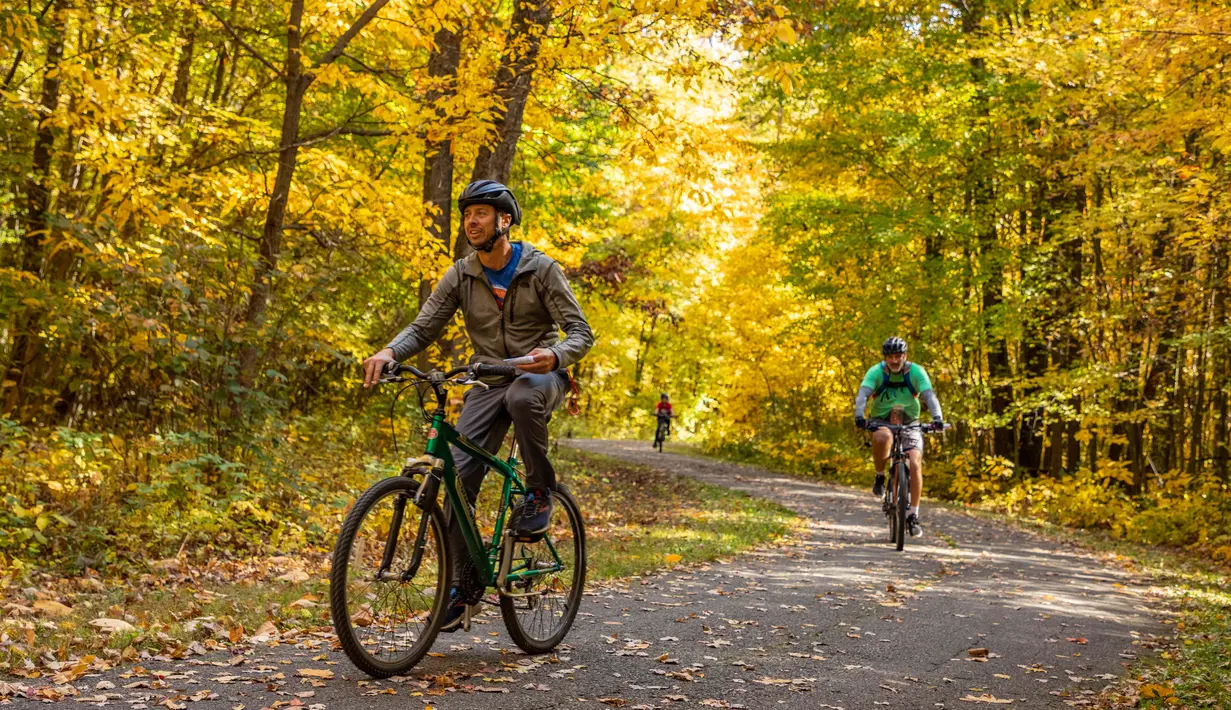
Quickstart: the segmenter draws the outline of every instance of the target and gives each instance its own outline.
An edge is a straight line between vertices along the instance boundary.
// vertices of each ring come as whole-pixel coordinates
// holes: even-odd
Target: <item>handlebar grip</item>
[[[489,376],[495,376],[516,377],[523,373],[517,368],[512,366],[502,365],[494,365],[482,363],[476,363],[473,367],[473,372],[476,377]]]

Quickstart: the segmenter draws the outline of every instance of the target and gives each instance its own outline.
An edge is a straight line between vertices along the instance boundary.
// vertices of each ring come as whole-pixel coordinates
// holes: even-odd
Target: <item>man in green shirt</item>
[[[908,424],[918,420],[920,413],[920,398],[927,405],[934,426],[943,427],[942,409],[924,367],[906,361],[907,344],[902,338],[894,336],[887,339],[882,346],[883,362],[872,366],[865,374],[855,399],[855,423],[858,428],[872,430],[872,445],[876,476],[873,491],[878,498],[884,494],[885,468],[892,445],[892,432],[881,427],[889,418],[895,407],[901,407],[904,416],[898,424]],[[919,430],[902,431],[903,449],[907,455],[910,472],[910,505],[907,516],[907,527],[912,537],[922,536],[922,528],[918,516],[922,485],[922,466],[923,436]],[[866,419],[865,414],[869,396],[873,397],[873,403]]]

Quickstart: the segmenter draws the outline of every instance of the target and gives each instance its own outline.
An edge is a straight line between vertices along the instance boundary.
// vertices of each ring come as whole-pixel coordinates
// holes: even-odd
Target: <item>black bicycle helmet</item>
[[[882,354],[885,355],[907,353],[907,344],[905,340],[896,336],[891,336],[882,344]]]
[[[458,205],[459,211],[464,212],[467,207],[474,204],[485,204],[493,206],[496,210],[512,215],[512,225],[520,224],[521,218],[521,209],[512,191],[504,185],[496,181],[490,180],[480,180],[468,184],[458,199]]]

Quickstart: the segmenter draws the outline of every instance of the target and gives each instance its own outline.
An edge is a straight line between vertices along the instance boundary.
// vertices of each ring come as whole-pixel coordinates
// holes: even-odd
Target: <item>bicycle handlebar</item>
[[[439,383],[443,383],[461,374],[467,374],[472,380],[485,376],[502,376],[515,377],[523,373],[517,368],[512,366],[477,363],[470,365],[456,367],[446,372],[434,371],[425,373],[410,365],[391,361],[386,365],[382,374],[386,376],[396,376],[407,372],[418,379]]]
[[[474,375],[478,377],[487,375],[516,377],[523,373],[520,369],[514,366],[504,365],[496,365],[480,363],[473,364]]]
[[[947,422],[939,425],[935,422],[931,422],[927,423],[919,422],[903,425],[897,425],[886,423],[870,422],[866,425],[866,429],[870,431],[876,431],[877,429],[884,428],[892,432],[899,432],[915,430],[925,433],[936,433],[951,428],[951,424]]]

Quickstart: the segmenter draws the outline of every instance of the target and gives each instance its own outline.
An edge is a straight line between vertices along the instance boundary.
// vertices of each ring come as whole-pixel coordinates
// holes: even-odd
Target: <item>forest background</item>
[[[755,457],[798,472],[840,471],[865,485],[870,466],[851,423],[853,394],[886,335],[901,334],[930,373],[955,430],[930,450],[929,493],[1231,558],[1231,334],[1228,294],[1231,8],[1178,0],[1134,2],[841,0],[775,4],[725,0],[352,2],[213,0],[26,0],[0,9],[0,419],[0,576],[14,578],[36,566],[95,567],[195,550],[255,551],[329,545],[342,507],[372,478],[390,473],[389,396],[358,388],[358,363],[410,320],[434,281],[459,253],[453,197],[469,179],[496,178],[516,189],[527,215],[519,235],[565,264],[599,340],[579,369],[583,418],[555,422],[562,435],[647,435],[659,391],[673,395],[680,435],[724,456]],[[457,328],[424,362],[464,358],[465,342]]]

